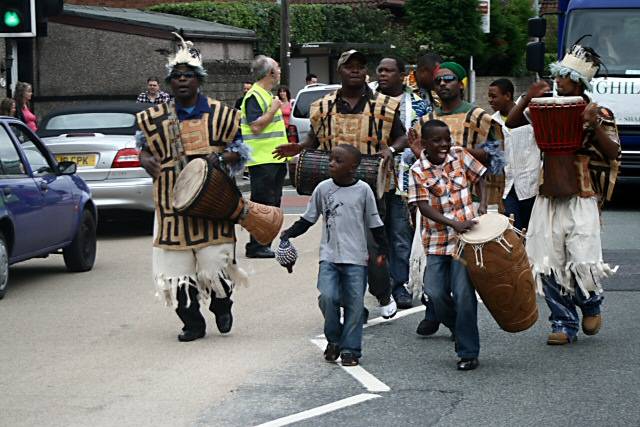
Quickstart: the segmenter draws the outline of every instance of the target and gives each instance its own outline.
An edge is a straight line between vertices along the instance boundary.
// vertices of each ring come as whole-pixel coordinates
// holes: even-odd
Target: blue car
[[[14,118],[0,116],[0,298],[4,297],[8,283],[9,265],[35,257],[45,257],[52,253],[61,253],[68,271],[79,272],[91,270],[95,262],[97,211],[86,183],[76,175],[76,163],[68,161],[57,162],[42,142],[25,124]]]

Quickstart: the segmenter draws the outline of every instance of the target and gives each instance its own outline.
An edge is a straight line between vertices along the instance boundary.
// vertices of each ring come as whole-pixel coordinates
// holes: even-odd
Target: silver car
[[[91,189],[93,200],[100,210],[113,209],[133,210],[150,212],[154,210],[152,178],[140,167],[135,141],[136,121],[135,114],[151,105],[126,101],[86,104],[55,110],[44,118],[38,131],[39,135],[58,161],[73,161],[78,165],[77,174],[82,177]]]

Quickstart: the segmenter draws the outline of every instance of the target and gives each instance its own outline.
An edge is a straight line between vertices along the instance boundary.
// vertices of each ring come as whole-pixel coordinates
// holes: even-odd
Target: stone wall
[[[146,79],[151,76],[156,76],[163,80],[165,72],[166,55],[174,50],[174,44],[171,40],[57,23],[49,23],[49,34],[47,38],[36,39],[34,83],[34,110],[41,117],[57,106],[89,102],[125,99],[135,100],[138,94],[146,89]],[[248,77],[250,60],[254,57],[252,42],[205,40],[193,39],[194,43],[201,49],[209,74],[209,81],[203,89],[210,96],[217,96],[226,101],[234,101],[241,93],[242,81]],[[163,90],[169,90],[162,81]]]

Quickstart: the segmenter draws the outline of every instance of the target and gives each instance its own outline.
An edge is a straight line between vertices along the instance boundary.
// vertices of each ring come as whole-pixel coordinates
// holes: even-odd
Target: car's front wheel
[[[0,299],[2,299],[5,295],[8,284],[9,272],[9,254],[8,247],[5,240],[4,236],[0,231]]]
[[[85,209],[82,216],[76,235],[70,245],[63,249],[63,255],[65,264],[68,270],[72,272],[82,272],[91,270],[94,264],[96,255],[96,222],[94,216],[89,210]]]

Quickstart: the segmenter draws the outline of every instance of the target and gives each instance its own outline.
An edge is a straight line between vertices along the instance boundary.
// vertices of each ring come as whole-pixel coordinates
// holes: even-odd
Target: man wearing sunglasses
[[[485,176],[486,190],[488,194],[488,203],[500,206],[504,187],[504,140],[501,125],[494,120],[490,114],[463,99],[464,81],[467,76],[465,69],[459,64],[455,62],[443,62],[435,74],[434,80],[436,93],[440,100],[440,105],[435,108],[433,112],[422,117],[414,128],[416,135],[420,135],[420,129],[423,123],[432,119],[438,119],[446,123],[450,130],[452,144],[465,147],[474,157],[490,169]],[[420,323],[416,331],[419,335],[426,336],[435,334],[439,327],[440,323],[435,314],[435,309],[430,301],[425,301],[426,308],[425,317]],[[422,147],[412,147],[417,156],[420,152]],[[423,286],[430,286],[427,282]]]
[[[184,325],[177,339],[183,343],[204,337],[206,328],[205,320],[200,311],[200,302],[207,302],[214,315],[218,330],[224,334],[231,330],[233,319],[231,312],[232,302],[230,298],[234,286],[247,280],[246,275],[236,264],[234,223],[227,220],[211,220],[176,212],[173,208],[173,188],[183,159],[188,160],[198,157],[204,157],[228,174],[240,174],[249,158],[249,149],[242,143],[239,112],[201,94],[200,87],[206,76],[199,51],[174,32],[181,41],[177,53],[168,61],[166,81],[171,87],[175,101],[158,105],[136,114],[139,131],[136,136],[141,150],[140,159],[142,166],[154,179],[154,195],[156,214],[154,230],[153,273],[157,294],[169,306],[173,307]]]

